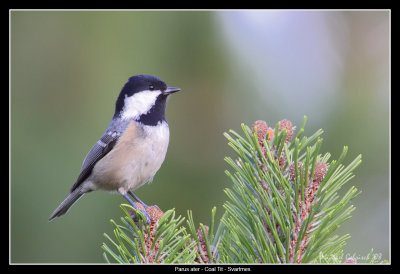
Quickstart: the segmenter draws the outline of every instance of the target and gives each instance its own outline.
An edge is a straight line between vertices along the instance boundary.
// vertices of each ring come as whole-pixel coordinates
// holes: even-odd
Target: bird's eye
[[[149,88],[149,90],[154,90],[154,86],[152,85],[150,85]]]

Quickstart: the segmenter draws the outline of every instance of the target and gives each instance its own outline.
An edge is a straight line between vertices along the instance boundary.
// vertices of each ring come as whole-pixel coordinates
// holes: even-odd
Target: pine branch
[[[296,138],[292,141],[294,127],[289,120],[282,120],[273,130],[263,121],[256,121],[251,129],[242,123],[244,138],[233,131],[224,134],[238,157],[235,161],[230,157],[224,158],[235,172],[225,171],[233,183],[233,189],[224,190],[230,199],[223,205],[228,213],[221,222],[234,241],[224,240],[219,252],[229,254],[223,258],[230,263],[240,260],[250,263],[311,263],[321,252],[327,256],[337,251],[334,247],[342,247],[348,237],[331,237],[333,233],[350,215],[355,208],[348,203],[360,193],[353,187],[338,201],[338,191],[353,177],[352,172],[361,162],[361,155],[345,168],[342,163],[347,152],[347,146],[337,161],[328,162],[329,155],[321,156],[319,152],[322,142],[320,135],[324,132],[320,129],[310,137],[303,137],[300,141],[300,136],[304,131],[306,118]]]
[[[104,257],[107,262],[128,263],[196,263],[200,264],[219,263],[357,263],[356,258],[343,258],[343,248],[349,235],[338,236],[333,234],[344,221],[348,220],[355,209],[349,202],[361,193],[354,187],[350,187],[342,197],[338,192],[354,177],[353,171],[361,162],[361,154],[346,166],[342,164],[349,148],[344,147],[339,159],[330,161],[330,153],[320,154],[322,129],[317,131],[309,137],[303,136],[306,120],[306,116],[296,136],[294,136],[295,128],[289,120],[281,120],[274,129],[270,127],[263,121],[256,121],[250,128],[242,123],[243,136],[232,130],[224,134],[236,155],[235,159],[228,157],[224,158],[232,170],[225,172],[232,182],[232,187],[224,190],[228,198],[223,207],[225,211],[219,222],[215,223],[216,207],[211,210],[210,226],[200,224],[196,227],[191,211],[188,211],[187,228],[183,226],[185,217],[175,216],[174,208],[164,213],[155,205],[146,210],[151,218],[151,225],[147,224],[142,213],[127,205],[120,205],[125,216],[121,218],[121,225],[111,220],[114,230],[115,240],[105,234],[111,246],[103,243]],[[371,251],[366,263],[378,263]],[[135,214],[138,216],[135,220],[130,216]]]
[[[189,241],[190,236],[181,225],[184,220],[181,216],[175,217],[175,212],[173,208],[164,213],[155,206],[150,207],[146,210],[150,214],[151,220],[151,225],[147,224],[144,216],[139,210],[135,210],[132,206],[124,204],[120,207],[126,215],[121,218],[122,226],[111,220],[114,227],[114,233],[116,241],[112,240],[110,236],[104,234],[106,238],[110,241],[119,254],[113,251],[105,242],[102,247],[105,252],[103,254],[106,261],[110,262],[107,254],[111,256],[117,263],[190,263],[194,261],[195,257],[194,242]],[[132,217],[133,213],[139,215],[138,221],[134,221]]]

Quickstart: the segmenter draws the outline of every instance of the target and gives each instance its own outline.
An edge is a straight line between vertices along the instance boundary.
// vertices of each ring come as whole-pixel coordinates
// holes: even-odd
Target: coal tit
[[[148,207],[132,192],[146,183],[151,181],[156,173],[160,168],[165,158],[169,142],[169,127],[165,115],[166,104],[169,95],[180,90],[179,88],[169,87],[158,77],[150,75],[137,75],[131,77],[121,90],[116,102],[115,113],[105,132],[98,142],[93,146],[85,158],[79,175],[72,187],[69,195],[56,209],[49,218],[49,221],[66,213],[73,204],[86,193],[96,190],[116,191],[122,195],[134,208],[138,209],[137,205],[132,201],[128,194],[146,208]],[[142,211],[145,216],[149,223],[149,216],[146,212]]]

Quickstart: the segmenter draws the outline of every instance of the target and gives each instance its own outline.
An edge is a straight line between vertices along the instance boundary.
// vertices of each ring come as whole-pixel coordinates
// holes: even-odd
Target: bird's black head
[[[139,121],[145,125],[156,125],[161,121],[165,121],[165,110],[167,97],[172,93],[179,91],[179,88],[168,87],[163,80],[155,76],[149,75],[137,75],[129,78],[128,82],[123,87],[116,102],[116,107],[114,117],[118,117],[122,119],[131,119]]]

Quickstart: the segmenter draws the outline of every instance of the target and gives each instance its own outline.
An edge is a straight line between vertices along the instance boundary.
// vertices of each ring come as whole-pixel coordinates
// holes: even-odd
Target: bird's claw
[[[145,210],[139,209],[144,216],[146,220],[146,221],[149,225],[151,224],[151,220],[150,216]],[[136,213],[134,212],[131,216],[133,220],[138,220],[138,217]]]

